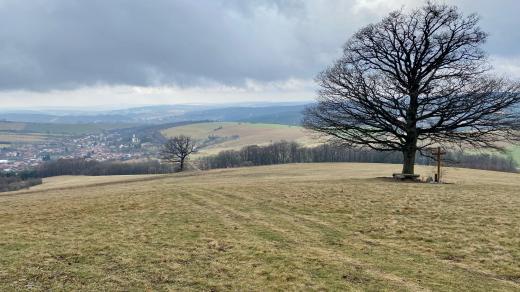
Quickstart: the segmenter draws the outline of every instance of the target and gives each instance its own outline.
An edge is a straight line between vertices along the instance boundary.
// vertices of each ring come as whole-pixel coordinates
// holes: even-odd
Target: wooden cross
[[[435,181],[438,183],[442,182],[441,181],[441,166],[442,156],[446,154],[447,153],[440,148],[442,147],[437,147],[436,149],[432,150],[432,154],[435,155],[437,164],[437,176]]]

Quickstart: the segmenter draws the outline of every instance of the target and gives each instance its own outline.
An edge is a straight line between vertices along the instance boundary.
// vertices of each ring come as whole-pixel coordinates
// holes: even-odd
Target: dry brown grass
[[[25,123],[11,122],[0,122],[0,131],[6,131],[17,130],[21,130],[25,129],[26,125]]]
[[[8,122],[0,122],[0,130],[4,133],[0,133],[0,142],[20,143],[35,142],[39,142],[45,140],[46,136],[41,134],[27,133],[11,133],[8,131],[14,131],[23,130],[27,127],[25,123]]]
[[[297,164],[154,176],[99,178],[54,178],[32,192],[7,193],[0,198],[0,290],[136,290],[363,290],[518,291],[520,287],[520,175],[476,170],[448,169],[446,173],[451,184],[440,185],[399,183],[377,178],[399,170],[399,165],[363,164]],[[420,168],[421,173],[428,173],[430,168]]]
[[[28,133],[30,134],[19,134],[7,133],[3,133],[1,134],[0,135],[0,141],[2,142],[19,143],[24,143],[39,142],[43,141],[48,138],[48,135],[40,134]]]

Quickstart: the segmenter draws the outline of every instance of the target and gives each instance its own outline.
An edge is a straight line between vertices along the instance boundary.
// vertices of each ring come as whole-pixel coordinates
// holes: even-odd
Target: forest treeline
[[[201,169],[229,168],[236,167],[296,163],[329,162],[357,162],[380,163],[402,163],[402,154],[398,152],[381,152],[370,150],[352,149],[329,144],[325,144],[314,147],[305,147],[295,142],[279,142],[264,146],[247,146],[239,150],[233,150],[223,151],[218,154],[201,158],[192,162]],[[153,160],[141,162],[98,161],[77,158],[73,159],[60,159],[46,162],[35,169],[24,171],[5,180],[14,188],[21,188],[28,184],[37,184],[39,178],[66,175],[86,175],[93,176],[116,175],[155,174],[171,173],[178,171],[178,166]],[[514,160],[503,156],[487,154],[477,154],[471,155],[458,152],[447,153],[444,164],[452,166],[490,170],[513,172],[517,172],[517,165]],[[429,165],[433,162],[430,158],[423,156],[417,156],[417,164]]]
[[[13,191],[30,187],[36,185],[43,183],[41,178],[23,178],[13,173],[0,172],[0,192]]]
[[[161,174],[175,172],[177,168],[173,165],[169,164],[161,164],[159,161],[153,160],[141,162],[127,162],[105,161],[88,160],[81,158],[76,158],[72,159],[60,159],[46,162],[34,169],[25,171],[19,174],[20,177],[24,179],[31,178],[41,178],[64,175],[86,175],[93,176],[116,175],[154,174]]]
[[[201,158],[198,162],[201,169],[225,168],[247,166],[280,164],[293,163],[332,162],[354,162],[377,163],[402,163],[402,154],[399,152],[382,152],[371,150],[363,150],[355,149],[329,144],[325,144],[314,147],[304,147],[295,142],[280,142],[265,146],[247,146],[239,150],[231,150],[223,151],[218,154]],[[513,159],[508,157],[498,155],[486,154],[467,154],[460,152],[450,152],[445,156],[444,161],[445,165],[469,168],[500,171],[513,172],[517,172],[517,165]],[[433,163],[433,159],[418,154],[416,160],[418,164],[429,165]]]

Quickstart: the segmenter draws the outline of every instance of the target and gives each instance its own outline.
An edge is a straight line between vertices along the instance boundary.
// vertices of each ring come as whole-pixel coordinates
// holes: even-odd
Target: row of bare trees
[[[87,175],[91,176],[114,175],[156,174],[172,173],[178,170],[174,165],[162,164],[155,160],[136,162],[104,161],[89,160],[82,158],[72,158],[70,159],[61,159],[48,161],[33,169],[20,172],[18,176],[23,179],[40,178],[65,175]]]
[[[216,155],[201,158],[197,161],[199,169],[230,168],[235,167],[265,165],[293,163],[334,162],[353,162],[376,163],[402,163],[402,154],[396,151],[392,152],[384,152],[368,149],[362,149],[350,148],[339,145],[325,144],[314,147],[304,147],[295,142],[278,142],[270,145],[262,146],[247,146],[239,150],[231,150],[223,151]],[[445,163],[452,166],[492,170],[513,172],[517,171],[517,166],[515,162],[512,158],[505,156],[489,154],[467,154],[459,152],[449,152],[445,158]],[[417,164],[428,165],[434,163],[430,157],[422,156],[418,153],[416,158]]]
[[[41,178],[29,178],[23,177],[15,173],[10,173],[0,172],[0,192],[13,191],[30,187],[36,185],[43,183]]]

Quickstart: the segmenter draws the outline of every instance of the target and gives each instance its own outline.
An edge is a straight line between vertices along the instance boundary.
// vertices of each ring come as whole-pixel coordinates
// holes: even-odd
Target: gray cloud
[[[210,84],[240,85],[249,79],[265,82],[285,80],[291,78],[309,79],[313,77],[334,59],[343,43],[355,31],[365,24],[375,21],[389,10],[406,5],[420,5],[423,1],[317,0],[313,1],[297,0],[244,1],[240,0],[156,0],[152,1],[132,0],[37,0],[30,1],[0,0],[0,90],[32,90],[69,89],[100,84],[151,86],[170,84],[189,87]],[[491,2],[486,0],[475,1],[462,0],[449,2],[458,3],[468,12],[475,11],[483,15],[482,27],[492,34],[487,47],[491,54],[506,58],[518,56],[517,46],[520,39],[519,20],[515,14],[520,8],[518,1],[508,0]]]

